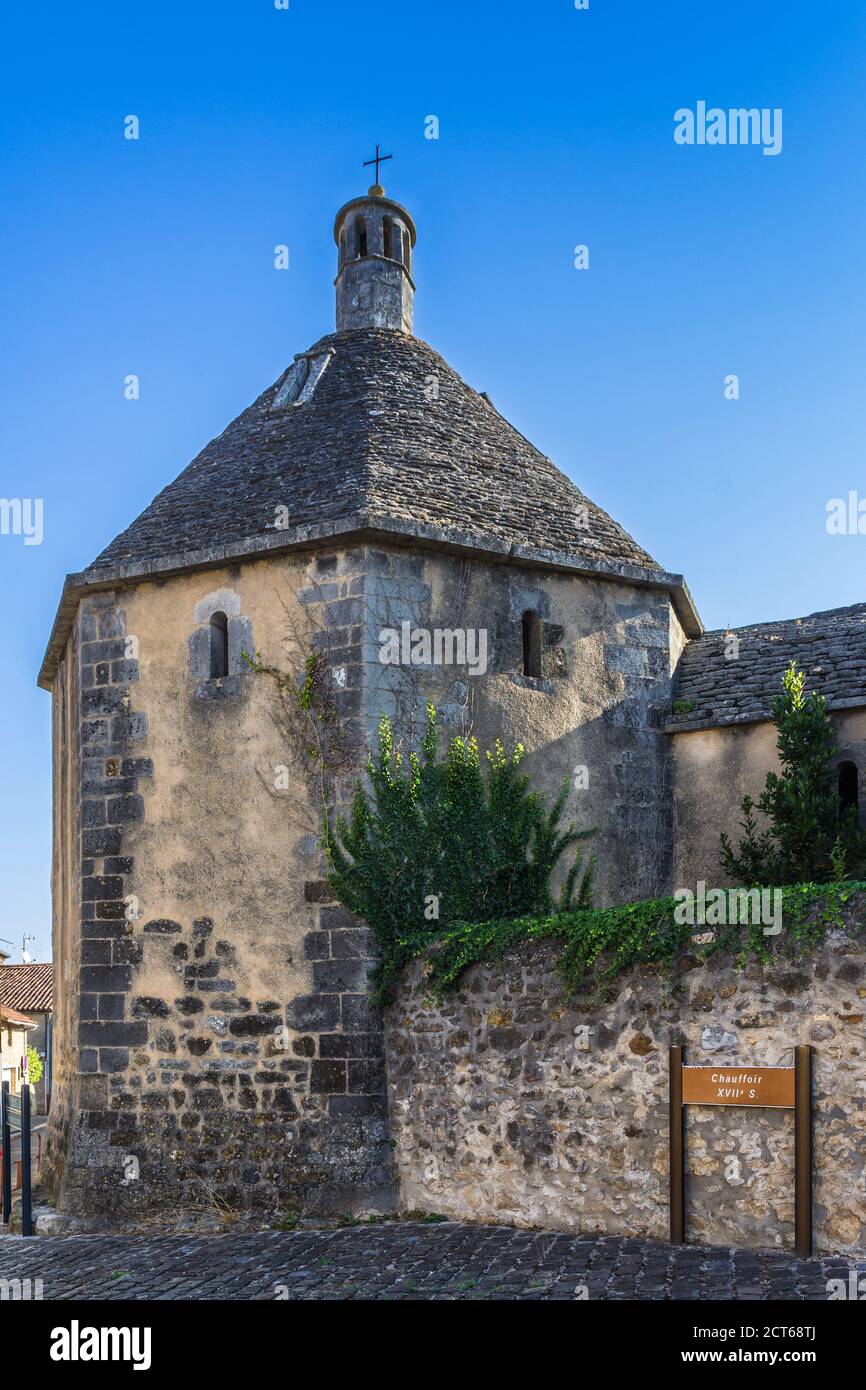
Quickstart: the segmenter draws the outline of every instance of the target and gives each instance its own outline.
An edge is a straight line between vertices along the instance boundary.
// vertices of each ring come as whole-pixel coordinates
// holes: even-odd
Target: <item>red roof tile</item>
[[[0,965],[0,1003],[13,1009],[28,1012],[53,1011],[53,968],[51,963],[35,963]]]
[[[3,1023],[34,1028],[38,1026],[36,1022],[6,1005],[0,1003],[0,1019]]]

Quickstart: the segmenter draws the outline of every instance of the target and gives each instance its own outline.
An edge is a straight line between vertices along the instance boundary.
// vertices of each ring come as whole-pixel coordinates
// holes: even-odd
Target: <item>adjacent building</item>
[[[27,1081],[28,1069],[27,1048],[32,1045],[32,1034],[37,1027],[36,1023],[15,1009],[0,1003],[0,1068],[3,1083],[8,1083],[10,1095],[19,1095],[22,1085]]]
[[[45,1113],[49,1109],[51,1090],[51,1072],[53,997],[53,968],[51,963],[32,962],[8,965],[0,962],[0,1004],[22,1015],[33,1024],[26,1043],[36,1051],[42,1063],[42,1075],[34,1087],[35,1106],[38,1112]]]

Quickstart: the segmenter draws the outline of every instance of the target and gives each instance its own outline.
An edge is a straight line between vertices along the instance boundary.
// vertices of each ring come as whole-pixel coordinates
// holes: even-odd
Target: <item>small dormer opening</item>
[[[857,765],[852,761],[844,761],[839,764],[838,771],[838,791],[840,810],[844,813],[853,810],[856,814],[859,808],[859,785]]]
[[[365,220],[359,216],[355,220],[354,226],[355,230],[355,237],[356,253],[359,258],[366,257],[368,253],[367,246],[367,229]]]
[[[305,405],[310,401],[322,376],[332,359],[333,353],[329,351],[311,357],[303,356],[299,357],[284,378],[276,393],[271,406],[271,411],[281,411]]]
[[[228,620],[225,612],[217,611],[212,616],[210,622],[210,675],[212,679],[226,677],[229,673],[228,636]]]
[[[308,377],[310,365],[309,358],[302,356],[296,359],[277,391],[271,409],[279,410],[297,403]]]
[[[537,610],[528,610],[523,614],[522,623],[523,651],[523,672],[524,676],[535,678],[541,678],[542,672],[542,635],[540,615]]]

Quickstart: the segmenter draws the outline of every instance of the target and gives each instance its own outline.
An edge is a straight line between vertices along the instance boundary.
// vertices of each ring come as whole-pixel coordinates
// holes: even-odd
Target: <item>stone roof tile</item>
[[[680,658],[675,678],[675,701],[689,703],[691,708],[681,708],[672,715],[670,730],[770,719],[773,698],[780,693],[783,674],[793,660],[806,674],[806,689],[824,695],[832,708],[866,703],[866,603],[848,607],[820,612],[801,618],[704,633],[687,644]],[[740,639],[737,659],[725,658],[726,642],[731,634]]]
[[[150,562],[167,555],[211,549],[275,533],[276,508],[287,508],[287,527],[320,527],[359,515],[385,530],[409,524],[497,539],[501,543],[565,552],[595,561],[660,569],[646,552],[499,414],[486,398],[469,387],[435,351],[418,339],[393,330],[359,329],[326,336],[305,355],[334,354],[307,404],[274,409],[274,400],[291,367],[194,459],[136,520],[103,551],[84,576],[97,577],[100,570]]]

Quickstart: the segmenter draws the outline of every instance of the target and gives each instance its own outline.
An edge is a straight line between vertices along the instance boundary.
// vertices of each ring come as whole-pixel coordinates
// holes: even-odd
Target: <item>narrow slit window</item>
[[[542,674],[542,658],[541,625],[540,616],[536,610],[528,610],[523,614],[522,625],[523,647],[523,673],[525,677],[540,678]]]
[[[386,259],[394,259],[394,224],[390,218],[386,217],[383,220],[383,254]]]
[[[224,677],[229,674],[228,641],[228,624],[227,615],[223,612],[217,612],[212,615],[210,623],[210,674],[212,679]]]
[[[408,271],[411,271],[411,240],[408,230],[404,229],[402,234],[403,250],[403,263]]]
[[[367,230],[365,220],[359,217],[355,222],[355,233],[356,253],[359,258],[367,256]]]
[[[853,761],[843,761],[838,767],[838,790],[840,809],[843,813],[852,809],[856,813],[859,808],[858,768]]]

